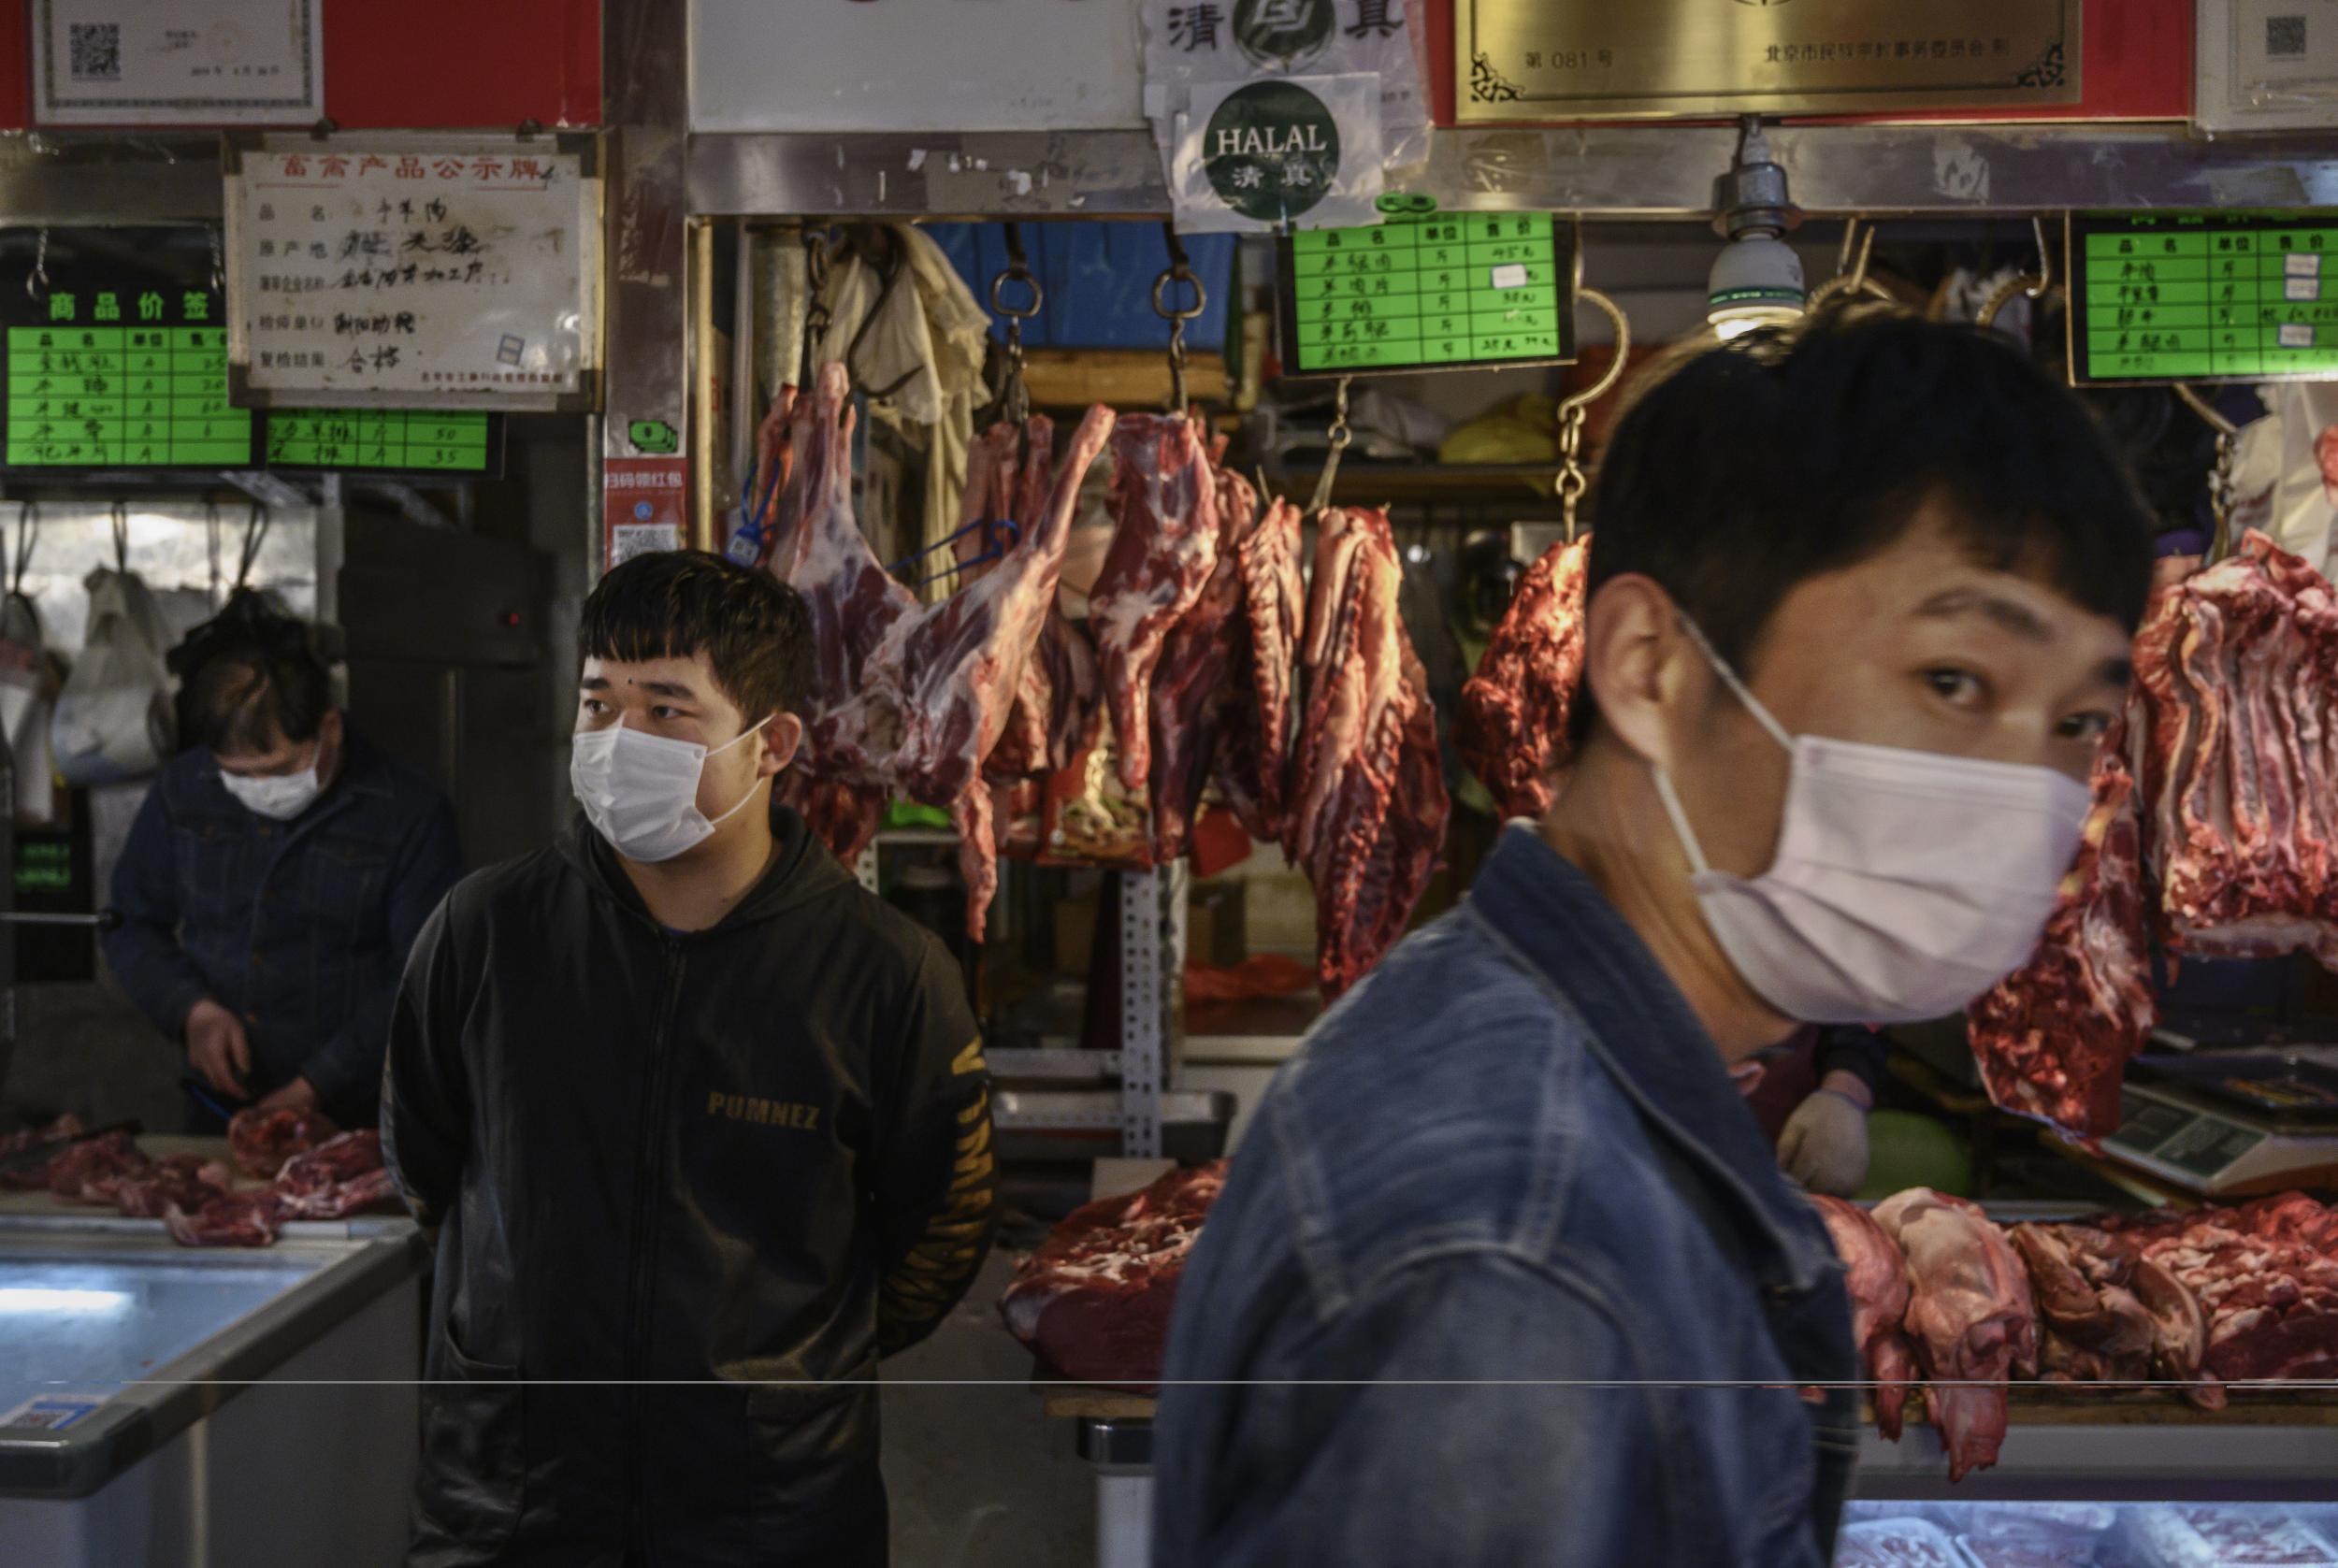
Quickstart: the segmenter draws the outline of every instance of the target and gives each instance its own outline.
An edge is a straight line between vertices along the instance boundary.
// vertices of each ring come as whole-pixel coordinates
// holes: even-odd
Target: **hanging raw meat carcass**
[[[1968,1014],[1970,1044],[1991,1100],[2000,1107],[2046,1120],[2079,1137],[2092,1139],[2114,1130],[2120,1119],[2120,1090],[2127,1060],[2143,1048],[2157,1013],[2150,981],[2143,876],[2133,781],[2121,734],[2112,735],[2097,759],[2093,801],[2077,858],[2034,954],[2026,965],[1971,1004]]]
[[[1214,473],[1217,489],[1215,564],[1201,594],[1162,637],[1145,711],[1149,741],[1154,858],[1164,864],[1186,854],[1193,821],[1235,708],[1248,695],[1247,623],[1237,544],[1257,524],[1258,496],[1239,474],[1221,469]]]
[[[1553,544],[1523,576],[1511,602],[1488,641],[1476,674],[1465,684],[1454,727],[1456,747],[1506,817],[1541,817],[1554,797],[1554,780],[1567,759],[1569,722],[1582,671],[1589,535]]]
[[[1301,565],[1302,518],[1298,506],[1277,496],[1234,543],[1243,597],[1242,614],[1237,626],[1237,681],[1247,669],[1247,693],[1237,692],[1221,741],[1214,778],[1247,831],[1261,842],[1278,842],[1283,835],[1291,764],[1297,672],[1306,610],[1306,586]]]
[[[1113,436],[1114,471],[1111,504],[1117,525],[1101,571],[1090,596],[1090,620],[1118,751],[1117,770],[1125,788],[1146,789],[1151,777],[1151,727],[1148,721],[1156,670],[1168,638],[1203,595],[1216,567],[1220,536],[1217,480],[1200,423],[1181,415],[1138,414],[1121,419]]]
[[[1046,503],[1025,526],[1020,541],[987,575],[936,604],[924,608],[878,564],[851,512],[846,374],[841,364],[824,366],[813,399],[798,408],[791,439],[797,455],[789,487],[802,486],[799,505],[784,510],[774,568],[812,606],[815,691],[807,705],[804,772],[811,785],[852,784],[867,802],[852,841],[830,843],[841,855],[859,853],[888,794],[950,809],[964,845],[970,932],[979,939],[995,881],[989,792],[979,772],[1005,725],[1046,612],[1052,607],[1081,477],[1112,433],[1114,414],[1099,406],[1083,420]]]
[[[2271,957],[2302,949],[2338,968],[2338,595],[2306,562],[2250,531],[2230,558],[2162,590],[2135,643],[2140,715],[2129,721],[2140,757],[2141,816],[2166,940],[2177,951],[2213,957]]]
[[[1317,892],[1319,983],[1328,1000],[1352,985],[1402,934],[1438,859],[1449,810],[1426,679],[1397,612],[1403,570],[1384,511],[1330,510],[1321,516],[1303,657],[1306,696],[1292,765],[1285,842],[1292,858],[1306,869]]]

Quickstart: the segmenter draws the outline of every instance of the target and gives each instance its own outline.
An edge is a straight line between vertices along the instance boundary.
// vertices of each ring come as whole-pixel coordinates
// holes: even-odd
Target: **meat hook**
[[[2042,216],[2033,214],[2032,223],[2038,255],[2037,272],[2009,279],[1996,290],[1975,313],[1975,324],[1984,327],[1992,325],[1999,313],[2018,294],[2034,301],[2044,298],[2053,286],[2052,252],[2048,243]]]
[[[1348,422],[1349,396],[1352,376],[1342,376],[1336,385],[1334,419],[1327,433],[1328,451],[1306,514],[1318,517],[1330,503],[1337,470],[1344,452],[1353,439]]]
[[[1870,222],[1862,234],[1860,218],[1855,215],[1847,222],[1839,256],[1839,272],[1811,290],[1807,300],[1807,313],[1814,314],[1841,295],[1862,294],[1897,306],[1897,297],[1868,275],[1876,229]]]
[[[1558,406],[1560,466],[1555,490],[1562,505],[1566,538],[1570,543],[1578,537],[1577,507],[1589,483],[1580,457],[1582,432],[1588,406],[1608,393],[1618,383],[1626,368],[1631,339],[1628,318],[1612,298],[1597,289],[1580,286],[1575,291],[1578,303],[1590,302],[1608,315],[1614,329],[1614,354],[1609,366],[1590,387],[1564,397]]]

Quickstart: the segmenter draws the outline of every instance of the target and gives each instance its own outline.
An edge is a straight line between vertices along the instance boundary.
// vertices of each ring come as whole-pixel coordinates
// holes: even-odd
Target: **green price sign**
[[[2069,312],[2071,379],[2080,384],[2283,380],[2338,380],[2338,212],[2208,211],[2071,215],[2069,225],[2072,299]]]
[[[1574,359],[1574,230],[1562,216],[1546,213],[1454,214],[1407,212],[1376,226],[1300,231],[1280,240],[1278,310],[1284,375],[1312,377],[1566,363]]]
[[[272,468],[363,471],[476,477],[494,473],[499,466],[501,440],[496,416],[483,412],[367,409],[337,410],[280,409],[269,411],[267,423],[267,465]]]

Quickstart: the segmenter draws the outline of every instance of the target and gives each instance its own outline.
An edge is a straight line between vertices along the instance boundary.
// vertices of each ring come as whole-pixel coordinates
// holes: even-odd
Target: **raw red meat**
[[[1192,1244],[1223,1183],[1225,1162],[1170,1172],[1139,1193],[1094,1201],[1071,1213],[1017,1269],[998,1304],[1008,1331],[1037,1354],[1046,1370],[1066,1379],[1150,1392],[1158,1384],[1176,1289]]]
[[[2302,949],[2338,967],[2338,727],[2330,718],[2338,690],[2338,597],[2312,567],[2251,530],[2230,558],[2158,592],[2136,642],[2138,767],[2146,860],[2158,870],[2157,899],[2169,945],[2179,951],[2215,957],[2270,957]]]
[[[2126,1522],[2123,1541],[2134,1562],[2151,1568],[2338,1568],[2338,1547],[2304,1523],[2270,1509],[2180,1504],[2135,1509]]]
[[[1485,785],[1504,817],[1541,817],[1555,795],[1555,780],[1567,759],[1569,721],[1582,670],[1589,535],[1554,544],[1525,572],[1508,609],[1489,639],[1476,674],[1464,685],[1453,734],[1460,755]]]
[[[1067,765],[1093,732],[1101,689],[1095,657],[1086,633],[1066,618],[1053,599],[1045,610],[1036,643],[1024,663],[1015,700],[998,741],[983,763],[986,776],[1002,782],[1039,777]],[[984,439],[998,443],[989,492],[990,515],[1014,519],[1021,530],[1046,513],[1053,475],[1053,425],[1042,416],[1028,421],[1028,436],[1018,441],[1015,425],[997,426]],[[1019,537],[1009,539],[1004,530],[988,530],[969,536],[986,554],[1020,548]],[[1016,447],[1022,447],[1018,473]]]
[[[1901,1327],[1911,1299],[1905,1263],[1898,1246],[1864,1208],[1840,1199],[1812,1193],[1809,1199],[1819,1210],[1846,1272],[1845,1286],[1852,1303],[1854,1334],[1869,1375],[1876,1385],[1872,1391],[1878,1431],[1895,1443],[1901,1436],[1905,1402],[1919,1380],[1912,1347]]]
[[[1952,1538],[1927,1519],[1909,1518],[1856,1522],[1845,1525],[1840,1532],[1831,1568],[1962,1568]]]
[[[45,1126],[22,1129],[0,1138],[0,1158],[27,1151],[36,1144],[62,1142],[79,1136],[86,1129],[80,1118],[67,1112]],[[37,1191],[48,1187],[49,1163],[36,1161],[0,1173],[0,1190]]]
[[[397,1198],[395,1184],[384,1165],[379,1134],[368,1129],[345,1133],[286,1163],[273,1185],[282,1219],[332,1220]]]
[[[1232,711],[1215,777],[1249,834],[1262,842],[1279,842],[1284,831],[1287,781],[1290,773],[1298,661],[1306,611],[1306,585],[1301,565],[1302,516],[1297,505],[1277,496],[1247,531],[1233,537],[1243,594],[1241,663],[1248,666],[1249,695]]]
[[[2121,735],[2112,736],[2099,755],[2093,780],[2094,800],[2075,862],[2063,885],[2063,896],[2028,964],[1970,1004],[1968,1032],[1984,1086],[1997,1106],[2048,1121],[2085,1140],[2108,1134],[2118,1126],[2125,1063],[2141,1050],[2156,1019],[2134,786]]]
[[[2028,1270],[2041,1323],[2041,1375],[2047,1380],[2089,1383],[2143,1382],[2154,1378],[2192,1383],[2191,1398],[2205,1408],[2222,1407],[2224,1396],[2212,1378],[2201,1383],[2207,1329],[2199,1302],[2187,1287],[2164,1268],[2121,1246],[2111,1233],[2083,1226],[2023,1224],[2012,1228],[2009,1238]]]
[[[2196,1296],[2206,1321],[2205,1369],[2225,1383],[2338,1377],[2338,1259],[2329,1243],[2338,1214],[2298,1193],[2237,1207],[2104,1217],[2098,1224],[2142,1258],[2163,1267]]]
[[[56,1197],[110,1203],[111,1193],[95,1191],[101,1185],[147,1168],[152,1160],[137,1148],[130,1132],[118,1130],[71,1145],[59,1153],[48,1166],[48,1190]]]
[[[1110,435],[1115,416],[1099,407],[1084,419],[1044,510],[1027,524],[1020,542],[987,574],[935,605],[923,607],[876,562],[852,514],[850,504],[848,381],[842,365],[824,366],[815,397],[796,410],[794,504],[783,511],[773,570],[799,589],[812,609],[815,673],[814,696],[806,707],[809,780],[862,790],[870,815],[893,792],[952,811],[973,871],[968,893],[969,930],[979,940],[996,878],[989,830],[989,793],[978,774],[1005,724],[1046,612],[1052,607],[1081,477]],[[970,482],[977,489],[991,482],[987,468]]]
[[[125,1217],[161,1218],[173,1207],[195,1211],[215,1198],[226,1195],[233,1186],[234,1175],[227,1162],[191,1154],[171,1155],[145,1169],[98,1184],[92,1195],[101,1190]]]
[[[2007,1427],[2006,1380],[2013,1372],[2035,1373],[2037,1362],[2037,1321],[2026,1268],[2001,1232],[1972,1203],[1919,1187],[1898,1194],[1877,1206],[1873,1218],[1898,1245],[1906,1261],[1912,1296],[1904,1325],[1928,1379],[1927,1405],[1949,1450],[1951,1481],[1995,1463]]]
[[[237,1113],[230,1120],[227,1133],[236,1168],[249,1175],[271,1180],[288,1159],[334,1137],[340,1129],[321,1112],[285,1109],[264,1111],[254,1107]]]
[[[1200,597],[1216,567],[1220,535],[1216,485],[1203,426],[1184,415],[1139,415],[1122,418],[1112,439],[1115,466],[1111,502],[1116,529],[1090,598],[1090,625],[1103,673],[1106,700],[1118,747],[1119,780],[1131,791],[1146,787],[1152,774],[1148,709],[1153,699],[1154,673],[1166,639]]]
[[[282,1222],[281,1201],[272,1187],[213,1198],[191,1213],[174,1205],[163,1215],[166,1229],[179,1244],[190,1246],[266,1246],[274,1244]]]
[[[1214,511],[1220,530],[1215,566],[1201,594],[1162,637],[1146,712],[1149,735],[1153,846],[1155,862],[1164,864],[1184,856],[1210,772],[1237,708],[1249,702],[1248,650],[1237,544],[1257,524],[1257,495],[1238,474],[1220,469],[1214,478],[1219,493]]]
[[[1304,655],[1306,703],[1293,751],[1285,849],[1309,873],[1317,897],[1319,981],[1326,999],[1336,997],[1366,972],[1403,932],[1438,859],[1449,810],[1426,677],[1397,612],[1403,572],[1384,511],[1330,510],[1321,516]]]

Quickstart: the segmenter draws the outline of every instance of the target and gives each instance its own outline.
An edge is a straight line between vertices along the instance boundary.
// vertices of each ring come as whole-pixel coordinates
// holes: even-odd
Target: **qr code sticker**
[[[121,57],[121,25],[117,22],[69,23],[68,28],[69,74],[75,81],[119,82],[122,79]]]
[[[2271,58],[2298,58],[2307,54],[2307,17],[2301,15],[2267,17],[2266,22],[2266,54]]]

